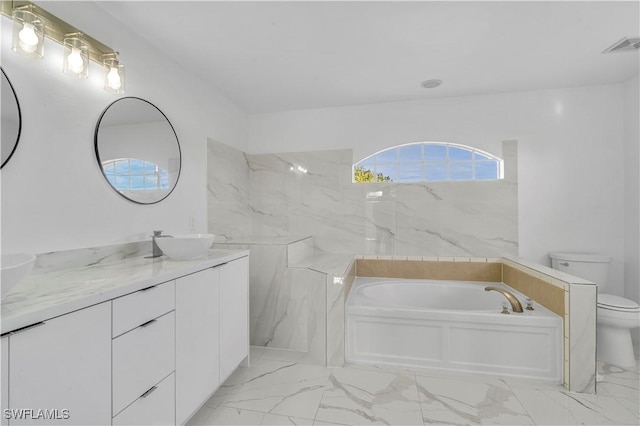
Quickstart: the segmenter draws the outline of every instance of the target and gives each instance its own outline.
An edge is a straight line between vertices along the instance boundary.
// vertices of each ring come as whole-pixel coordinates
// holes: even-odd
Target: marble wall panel
[[[596,327],[597,287],[593,285],[571,285],[569,293],[569,312],[570,319],[569,328],[569,346],[570,350],[569,363],[570,368],[569,379],[570,390],[585,393],[596,393]]]
[[[207,194],[208,216],[208,232],[218,235],[217,241],[224,241],[228,239],[251,234],[250,176],[248,159],[245,153],[221,143],[208,139],[207,144]]]
[[[428,184],[355,184],[351,183],[352,163],[351,149],[314,152],[250,155],[252,207],[252,227],[255,232],[268,235],[313,235],[317,251],[328,253],[356,253],[390,255],[469,256],[476,257],[517,255],[517,182],[512,179],[508,180],[479,182],[436,182]],[[514,149],[510,149],[510,161],[517,161]]]
[[[345,304],[346,300],[345,291],[345,282],[348,277],[337,277],[333,275],[326,275],[326,326],[327,330],[326,347],[326,357],[327,365],[332,366],[340,366],[344,365],[345,359]]]

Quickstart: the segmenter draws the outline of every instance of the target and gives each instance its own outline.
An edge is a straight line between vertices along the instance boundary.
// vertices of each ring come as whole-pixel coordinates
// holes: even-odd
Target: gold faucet
[[[489,291],[494,290],[505,296],[510,303],[513,312],[521,313],[523,312],[523,308],[519,300],[515,296],[515,295],[508,291],[498,287],[493,286],[485,287],[485,291]]]

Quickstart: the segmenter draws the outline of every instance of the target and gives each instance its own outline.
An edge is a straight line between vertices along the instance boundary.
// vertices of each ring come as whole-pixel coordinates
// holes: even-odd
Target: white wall
[[[639,224],[640,218],[640,109],[639,105],[640,91],[640,74],[624,83],[624,184],[625,210],[625,260],[624,277],[625,281],[624,290],[625,297],[640,302],[640,228]]]
[[[353,148],[355,161],[379,150],[398,144],[419,141],[447,141],[471,145],[499,155],[501,141],[516,139],[519,147],[519,233],[520,255],[530,260],[549,265],[548,252],[554,250],[596,251],[614,256],[611,278],[614,293],[623,294],[624,224],[624,197],[621,153],[623,149],[622,126],[622,85],[602,86],[495,95],[452,98],[264,114],[251,116],[249,135],[249,154]]]
[[[62,47],[47,39],[45,46],[45,59],[29,60],[11,52],[11,20],[2,16],[2,66],[15,87],[23,115],[23,131],[17,151],[1,172],[2,230],[2,248],[3,252],[22,251],[40,252],[85,247],[147,238],[153,229],[161,229],[169,232],[206,231],[206,141],[208,136],[240,149],[247,149],[247,116],[242,110],[215,91],[209,83],[200,80],[150,47],[136,34],[102,13],[93,2],[43,2],[42,6],[106,44],[118,50],[126,67],[126,93],[122,95],[109,94],[102,90],[99,65],[92,63],[88,80],[74,80],[61,73]],[[94,152],[94,131],[96,122],[105,107],[121,96],[137,96],[153,102],[172,122],[181,143],[183,166],[177,189],[165,200],[155,205],[138,205],[124,199],[111,189],[101,174]]]

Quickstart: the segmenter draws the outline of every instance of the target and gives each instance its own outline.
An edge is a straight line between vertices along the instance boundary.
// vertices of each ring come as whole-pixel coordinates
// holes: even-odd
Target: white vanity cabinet
[[[249,302],[249,279],[248,275],[249,267],[249,258],[245,257],[223,265],[220,269],[220,379],[223,383],[247,356],[249,348]]]
[[[153,424],[173,424],[175,420],[175,405],[173,380],[175,367],[174,280],[144,289],[113,300],[112,355],[112,402],[113,424],[134,424],[138,425]]]
[[[176,424],[181,425],[197,410],[218,387],[220,383],[219,368],[219,309],[220,265],[183,277],[176,279]]]
[[[9,425],[29,424],[106,425],[111,423],[111,302],[104,302],[9,333],[9,364],[8,393],[10,410],[22,410],[23,418],[12,417],[8,420]],[[48,417],[34,419],[41,414]]]
[[[7,331],[2,337],[1,357],[2,367],[2,426],[11,426],[23,424],[106,425],[183,424],[198,410],[248,354],[248,257],[232,256],[230,261],[205,269],[177,269],[177,263],[170,262],[165,265],[166,269],[175,268],[172,273],[164,275],[168,281],[149,281],[150,287],[131,292],[122,291],[108,298],[97,298],[93,305],[71,312],[60,309],[57,314],[40,318],[50,318],[28,326]]]

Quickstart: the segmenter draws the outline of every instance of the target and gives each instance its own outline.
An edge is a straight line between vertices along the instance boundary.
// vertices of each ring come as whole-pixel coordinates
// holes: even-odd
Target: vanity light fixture
[[[44,20],[38,14],[34,13],[34,7],[27,5],[13,10],[11,16],[13,23],[12,50],[20,55],[31,58],[43,58],[44,32]]]
[[[67,34],[63,41],[64,47],[63,72],[70,76],[80,78],[88,78],[89,58],[89,45],[82,40],[83,33],[79,32]]]
[[[44,36],[64,46],[63,64],[62,68],[64,73],[75,78],[87,78],[89,66],[91,60],[103,67],[109,66],[110,73],[105,74],[105,83],[104,87],[108,92],[120,94],[124,92],[124,67],[117,58],[117,52],[52,14],[30,1],[18,0],[8,1],[2,0],[0,4],[0,12],[13,20],[13,31],[12,50],[26,57],[33,58],[43,58]],[[106,75],[110,76],[108,80]]]
[[[119,62],[118,57],[118,52],[112,52],[104,55],[103,59],[104,81],[104,89],[109,92],[119,94],[124,92],[125,75],[124,72],[124,65]]]

